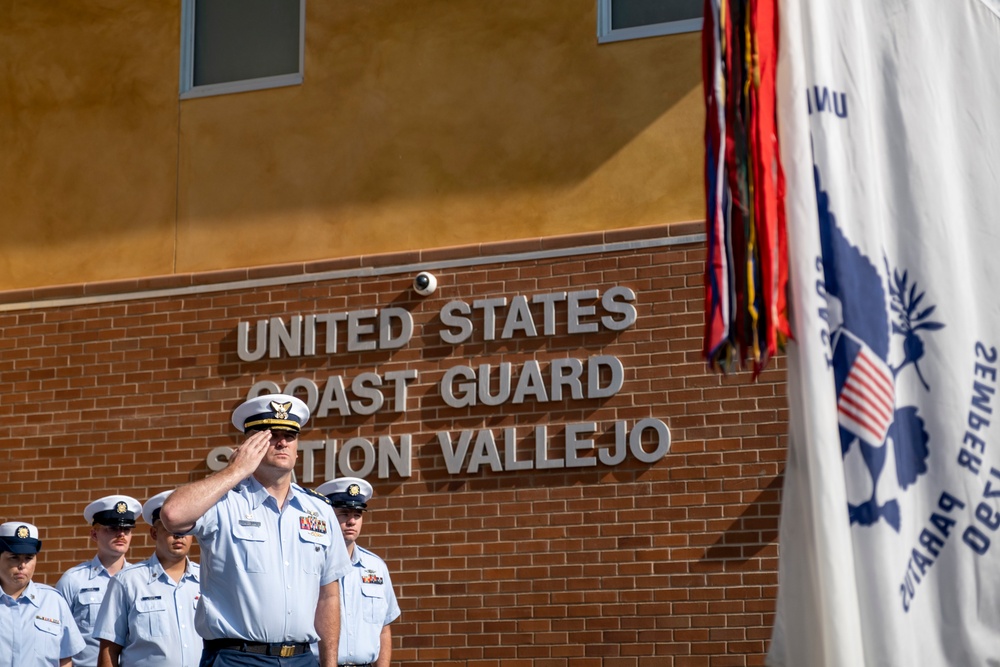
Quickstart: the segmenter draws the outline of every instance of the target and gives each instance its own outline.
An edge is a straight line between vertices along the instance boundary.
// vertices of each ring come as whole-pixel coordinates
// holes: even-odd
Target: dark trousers
[[[268,656],[242,652],[236,650],[226,649],[211,652],[207,649],[203,651],[199,667],[318,667],[319,663],[316,657],[310,652],[290,657]]]

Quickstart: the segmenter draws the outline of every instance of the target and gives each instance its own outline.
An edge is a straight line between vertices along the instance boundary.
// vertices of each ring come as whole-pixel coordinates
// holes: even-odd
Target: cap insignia
[[[123,501],[119,501],[115,507],[115,511],[119,514],[125,514],[128,508],[126,503]]]
[[[360,495],[361,491],[359,484],[352,484],[348,487],[347,491],[350,496],[356,496]]]
[[[22,525],[17,528],[15,532],[17,538],[22,539],[26,539],[30,537],[29,529],[25,526]]]
[[[276,401],[271,401],[270,406],[274,410],[276,419],[282,419],[280,420],[288,419],[288,413],[292,406],[292,402],[280,403]]]

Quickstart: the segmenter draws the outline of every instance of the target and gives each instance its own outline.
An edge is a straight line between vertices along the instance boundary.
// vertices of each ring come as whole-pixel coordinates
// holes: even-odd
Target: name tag
[[[257,521],[239,520],[239,525],[243,526],[254,527],[260,527],[262,522]]]

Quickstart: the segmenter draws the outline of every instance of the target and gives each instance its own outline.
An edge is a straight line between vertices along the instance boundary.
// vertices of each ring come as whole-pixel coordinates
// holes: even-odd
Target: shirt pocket
[[[366,622],[383,626],[387,610],[387,601],[383,584],[374,584],[362,583],[361,590],[363,601],[363,607],[364,617]]]
[[[34,648],[35,655],[48,664],[55,664],[59,659],[62,629],[61,623],[55,620],[35,616],[34,623],[36,634]]]
[[[266,564],[266,551],[267,537],[265,529],[259,525],[252,526],[236,524],[231,530],[238,559],[237,566],[242,570],[252,573],[262,573],[267,571]]]
[[[78,619],[81,625],[81,631],[89,630],[95,621],[104,597],[105,591],[99,588],[83,588],[78,592],[77,604],[80,611],[80,615]]]
[[[310,574],[322,574],[326,562],[328,550],[330,543],[329,534],[305,530],[300,527],[299,534],[302,570]]]
[[[168,614],[166,602],[161,596],[148,596],[136,600],[136,619],[135,623],[136,631],[140,638],[146,639],[162,637],[167,634],[168,620]]]

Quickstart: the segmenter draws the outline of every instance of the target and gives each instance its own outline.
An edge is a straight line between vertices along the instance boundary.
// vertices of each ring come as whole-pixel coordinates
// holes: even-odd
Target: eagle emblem
[[[900,375],[911,364],[925,391],[931,390],[918,365],[926,352],[920,332],[940,331],[945,325],[929,319],[936,307],[923,302],[925,295],[907,273],[891,269],[887,258],[883,258],[888,281],[884,284],[875,263],[845,235],[832,210],[829,193],[822,189],[819,170],[814,168],[822,247],[823,285],[827,301],[825,318],[830,328],[831,360],[837,391],[838,423],[842,458],[852,464],[844,469],[848,485],[848,512],[850,523],[869,527],[882,520],[898,533],[902,524],[899,496],[929,472],[930,437],[918,405],[900,405],[902,400],[896,387],[912,381]],[[902,337],[903,360],[893,363],[898,347],[892,344],[895,337]],[[886,469],[896,477],[879,484]],[[880,499],[879,493],[893,495]]]
[[[271,401],[270,405],[275,414],[275,419],[288,419],[288,415],[292,405],[292,402],[280,403],[276,401]]]

